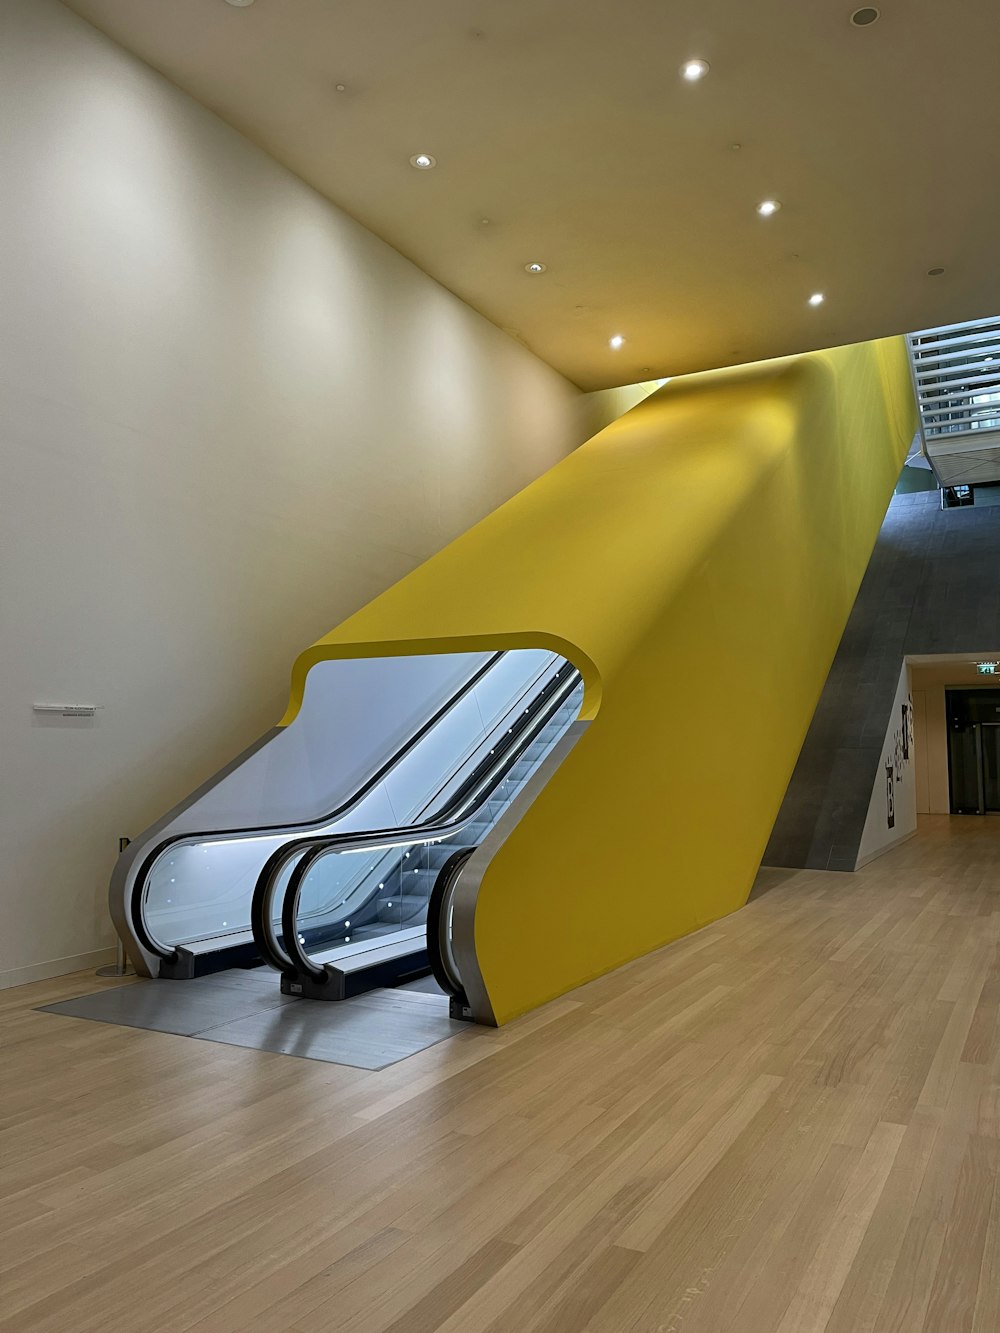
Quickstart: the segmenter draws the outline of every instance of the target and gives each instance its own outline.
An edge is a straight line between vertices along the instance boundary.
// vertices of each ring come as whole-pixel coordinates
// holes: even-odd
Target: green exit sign
[[[1000,663],[993,661],[987,662],[980,662],[976,664],[978,674],[991,676],[1000,675]]]

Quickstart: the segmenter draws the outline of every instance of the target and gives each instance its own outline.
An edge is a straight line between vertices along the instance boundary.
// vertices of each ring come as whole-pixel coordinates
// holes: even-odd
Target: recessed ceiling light
[[[540,274],[546,271],[547,267],[544,263],[538,262],[537,261],[526,264],[524,269],[531,274]]]
[[[767,199],[758,204],[756,210],[759,215],[763,217],[770,217],[781,209],[781,203],[774,199]]]
[[[615,350],[621,349],[625,342],[625,337],[619,334],[616,334],[609,339],[609,347]]]
[[[436,158],[429,154],[424,153],[420,153],[412,156],[409,160],[411,165],[420,170],[427,170],[436,166]]]
[[[940,276],[945,273],[945,269],[942,267],[936,267],[928,270],[928,276]]]
[[[863,7],[854,11],[851,15],[850,21],[854,26],[863,27],[869,26],[877,21],[880,17],[880,10],[875,7]]]
[[[811,295],[808,299],[808,304],[811,306],[816,307],[822,304],[825,299],[825,295],[819,291]]]
[[[335,88],[338,93],[342,93],[346,91],[346,86],[341,83],[335,84]]]
[[[226,0],[226,3],[234,7],[248,7],[254,3],[254,0]]]
[[[681,66],[681,74],[684,79],[689,82],[697,82],[706,76],[710,69],[708,62],[702,59],[690,59]]]

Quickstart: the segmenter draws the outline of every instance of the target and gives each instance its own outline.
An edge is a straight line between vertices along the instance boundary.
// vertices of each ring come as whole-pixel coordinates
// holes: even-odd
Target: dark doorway
[[[949,734],[949,775],[951,812],[957,814],[1000,814],[1000,689],[969,688],[946,690],[946,706]]]

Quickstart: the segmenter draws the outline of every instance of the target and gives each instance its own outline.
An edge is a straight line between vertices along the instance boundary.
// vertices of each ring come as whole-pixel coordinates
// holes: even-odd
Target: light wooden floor
[[[1000,821],[927,819],[920,837],[854,876],[803,872],[760,895],[742,912],[497,1032],[475,1029],[378,1074],[32,1012],[30,1008],[100,984],[87,975],[26,987],[1,995],[0,1333],[174,1332],[557,1333],[999,1333],[1000,1320]]]

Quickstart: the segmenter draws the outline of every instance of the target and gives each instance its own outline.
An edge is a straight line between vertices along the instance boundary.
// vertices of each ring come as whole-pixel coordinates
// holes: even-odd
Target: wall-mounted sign
[[[94,717],[101,706],[89,704],[46,704],[36,703],[32,705],[32,712],[42,714],[56,714],[66,717]]]
[[[990,676],[1000,675],[1000,663],[993,661],[983,661],[976,664],[978,674]]]

